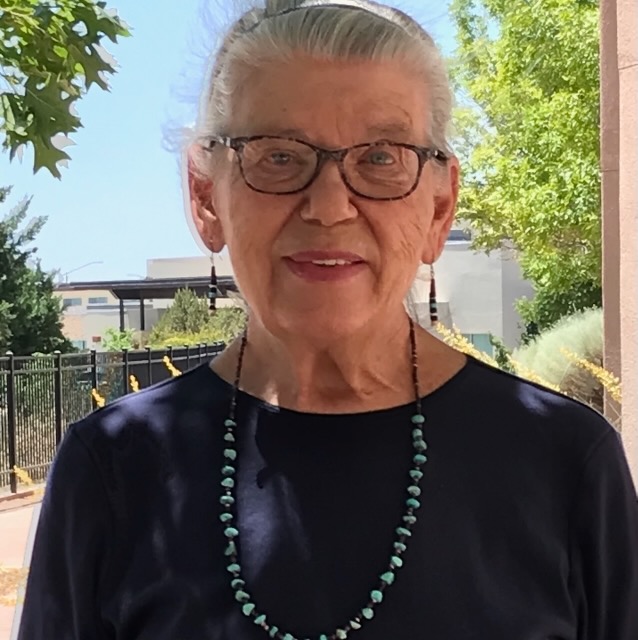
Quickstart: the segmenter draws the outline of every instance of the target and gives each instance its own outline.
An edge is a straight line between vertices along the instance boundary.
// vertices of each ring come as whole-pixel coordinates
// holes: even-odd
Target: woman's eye
[[[389,153],[381,151],[375,151],[368,154],[365,158],[365,162],[369,163],[369,164],[381,166],[394,164],[394,160],[393,156]]]
[[[293,158],[292,158],[291,154],[284,152],[273,152],[268,155],[266,159],[269,163],[280,166],[286,165],[292,162]]]

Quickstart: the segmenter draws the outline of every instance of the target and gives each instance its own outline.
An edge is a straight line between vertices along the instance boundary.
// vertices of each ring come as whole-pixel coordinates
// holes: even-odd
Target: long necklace
[[[393,584],[404,562],[403,558],[417,518],[416,513],[420,506],[420,482],[423,476],[422,466],[428,461],[425,453],[427,445],[423,437],[423,425],[426,419],[422,413],[418,380],[418,367],[414,324],[410,319],[410,339],[412,366],[412,382],[414,387],[416,411],[411,418],[411,436],[413,448],[412,467],[409,472],[404,514],[395,531],[396,537],[391,549],[388,563],[379,574],[376,584],[363,601],[363,605],[350,620],[341,627],[331,632],[319,635],[317,640],[346,640],[352,632],[361,629],[366,622],[374,618],[376,607],[383,601],[385,590]],[[224,462],[222,473],[220,505],[224,508],[219,518],[224,526],[224,534],[227,541],[225,551],[231,588],[243,614],[275,640],[303,640],[274,624],[266,613],[262,612],[255,603],[243,577],[238,555],[238,545],[240,533],[236,519],[235,507],[236,501],[235,492],[238,455],[235,431],[237,424],[235,419],[238,393],[243,360],[247,342],[247,332],[243,333],[241,342],[229,415],[225,422],[224,447]]]

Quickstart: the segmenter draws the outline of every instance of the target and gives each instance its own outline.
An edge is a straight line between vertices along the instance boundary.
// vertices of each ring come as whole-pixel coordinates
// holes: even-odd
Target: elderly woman
[[[19,640],[321,640],[636,640],[638,636],[638,505],[619,439],[604,419],[583,405],[464,357],[412,322],[403,301],[420,264],[434,264],[452,227],[460,168],[445,139],[452,100],[442,61],[430,37],[406,14],[370,1],[270,0],[238,19],[222,42],[202,104],[197,139],[188,152],[190,200],[197,231],[212,253],[228,248],[239,287],[250,308],[247,331],[209,365],[110,405],[70,428],[55,462],[42,509]]]

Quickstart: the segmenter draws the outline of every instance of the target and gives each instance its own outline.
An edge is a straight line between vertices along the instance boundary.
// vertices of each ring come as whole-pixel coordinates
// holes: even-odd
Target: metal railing
[[[9,486],[12,493],[17,493],[17,478],[13,467],[25,470],[35,482],[44,481],[58,446],[68,426],[89,414],[97,405],[92,393],[94,388],[107,403],[132,391],[130,380],[134,375],[141,389],[170,378],[171,374],[164,362],[165,356],[179,369],[184,371],[205,362],[223,349],[223,344],[214,344],[156,350],[148,348],[140,351],[98,352],[28,356],[16,356],[10,353],[0,358],[0,489]]]

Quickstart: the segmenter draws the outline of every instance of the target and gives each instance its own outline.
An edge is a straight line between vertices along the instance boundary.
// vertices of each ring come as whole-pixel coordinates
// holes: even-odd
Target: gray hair
[[[398,58],[412,63],[418,70],[422,70],[429,96],[428,143],[444,151],[450,151],[447,138],[452,108],[452,94],[445,64],[431,36],[413,19],[401,11],[370,0],[265,0],[265,5],[247,10],[229,29],[213,59],[206,86],[201,99],[199,115],[194,133],[196,139],[227,132],[232,112],[231,98],[243,80],[238,76],[241,68],[253,68],[264,61],[291,59],[299,50],[320,58],[384,60]]]

